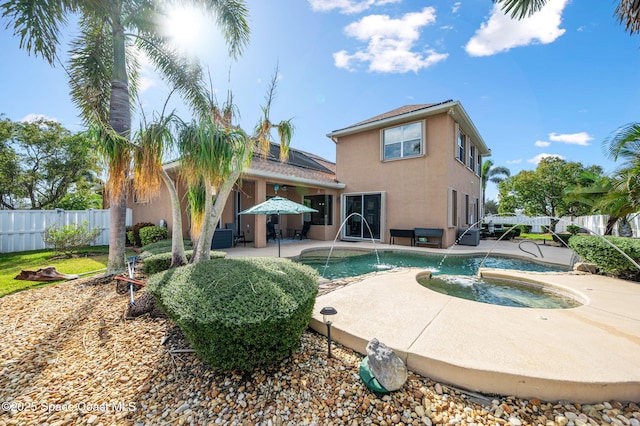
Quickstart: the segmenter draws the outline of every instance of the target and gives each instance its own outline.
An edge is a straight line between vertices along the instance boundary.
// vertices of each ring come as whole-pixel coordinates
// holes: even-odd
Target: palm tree
[[[485,197],[486,189],[488,182],[498,184],[503,181],[505,178],[510,176],[510,172],[508,168],[501,166],[493,167],[493,160],[485,160],[481,167],[481,182],[482,188],[483,206],[485,206]]]
[[[618,21],[624,25],[626,30],[631,34],[640,32],[640,1],[636,0],[620,0],[615,12]],[[538,11],[546,5],[549,0],[493,0],[493,2],[502,5],[502,10],[506,13],[510,13],[513,18],[522,19]]]
[[[179,135],[178,145],[181,156],[181,171],[190,189],[190,205],[192,213],[196,213],[196,221],[202,221],[192,228],[192,238],[197,237],[191,264],[210,259],[211,244],[216,225],[220,219],[229,195],[243,171],[248,167],[255,151],[264,156],[268,153],[271,141],[271,130],[277,129],[280,141],[281,160],[286,160],[293,131],[291,120],[286,120],[276,124],[272,123],[269,117],[270,107],[274,97],[277,84],[278,72],[277,67],[266,95],[266,105],[262,107],[263,115],[256,126],[253,137],[233,124],[235,108],[231,95],[221,109],[215,104],[213,97],[209,97],[211,114],[204,117],[198,122],[185,125]]]
[[[52,65],[60,61],[58,57],[61,29],[70,16],[79,16],[81,33],[71,44],[70,82],[73,100],[79,107],[86,123],[97,127],[102,149],[107,161],[109,170],[110,244],[107,274],[112,274],[124,269],[126,196],[131,150],[129,142],[131,127],[132,96],[136,93],[138,64],[135,55],[136,49],[144,52],[163,77],[195,106],[202,97],[200,91],[201,70],[174,50],[163,36],[159,26],[163,5],[171,2],[160,0],[98,0],[82,2],[63,0],[53,2],[26,0],[8,0],[0,5],[2,16],[8,20],[7,28],[13,27],[14,34],[20,37],[20,47],[45,59]],[[236,58],[248,42],[249,32],[247,21],[248,12],[244,0],[192,0],[194,4],[201,6],[204,11],[215,17],[228,43],[231,56]]]

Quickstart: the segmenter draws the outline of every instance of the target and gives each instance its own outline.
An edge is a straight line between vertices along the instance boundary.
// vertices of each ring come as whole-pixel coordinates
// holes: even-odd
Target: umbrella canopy
[[[258,214],[269,215],[278,214],[276,215],[285,214],[300,214],[304,213],[317,212],[317,210],[281,197],[277,196],[241,212],[238,214]],[[278,244],[278,255],[280,258],[280,238],[277,238]]]
[[[277,214],[297,214],[317,212],[317,210],[292,201],[282,197],[276,196],[264,202],[240,212],[239,214],[262,214],[266,215]]]

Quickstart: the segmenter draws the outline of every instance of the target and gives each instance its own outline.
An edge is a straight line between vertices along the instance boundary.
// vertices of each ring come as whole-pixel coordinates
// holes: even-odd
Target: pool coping
[[[477,392],[553,401],[568,400],[584,403],[612,400],[640,401],[640,363],[637,357],[640,345],[640,285],[608,277],[569,272],[559,273],[524,272],[484,268],[479,271],[481,275],[515,279],[558,287],[579,295],[585,303],[579,307],[568,309],[517,308],[492,305],[457,298],[432,291],[419,285],[415,278],[425,271],[414,267],[379,273],[317,298],[310,327],[326,335],[326,328],[318,311],[324,306],[334,306],[339,313],[332,318],[332,339],[365,355],[367,342],[375,337],[389,346],[404,360],[408,368],[432,379]]]

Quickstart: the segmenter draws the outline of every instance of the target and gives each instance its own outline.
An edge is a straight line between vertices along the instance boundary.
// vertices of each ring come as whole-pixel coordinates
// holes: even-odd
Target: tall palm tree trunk
[[[167,188],[170,195],[172,210],[172,259],[170,267],[173,268],[188,264],[187,263],[182,232],[182,221],[180,201],[176,187],[166,171],[163,168],[161,172],[161,177]]]
[[[126,242],[126,192],[125,188],[128,171],[129,156],[121,152],[117,159],[110,160],[126,162],[122,167],[110,167],[110,172],[120,174],[119,176],[110,176],[110,180],[116,184],[109,192],[110,196],[110,223],[109,254],[106,275],[112,275],[124,269],[124,261]],[[113,78],[111,84],[111,93],[109,111],[109,124],[118,135],[126,139],[130,138],[131,120],[130,101],[126,65],[124,28],[114,21],[113,34],[114,60],[113,65]]]

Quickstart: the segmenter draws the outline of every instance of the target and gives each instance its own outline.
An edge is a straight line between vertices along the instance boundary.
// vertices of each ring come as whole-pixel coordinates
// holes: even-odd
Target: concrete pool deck
[[[504,307],[469,301],[431,291],[418,284],[416,277],[425,271],[412,268],[379,273],[328,294],[318,297],[310,327],[326,335],[326,328],[319,313],[323,306],[333,306],[338,312],[332,319],[332,339],[363,354],[368,341],[375,337],[396,351],[410,369],[432,379],[473,391],[552,401],[567,400],[575,402],[640,401],[640,284],[599,276],[568,273],[530,273],[483,269],[481,274],[533,281],[561,288],[581,299],[585,304],[573,309],[540,309]],[[476,247],[455,247],[451,250],[421,249],[416,251],[462,254],[490,252],[530,257],[518,250],[518,243],[483,241]],[[569,249],[547,246],[541,248],[547,261],[568,264],[572,255]],[[331,243],[305,242],[281,246],[283,256],[295,256],[294,252],[322,247],[329,248]],[[374,247],[368,243],[338,243],[340,247]],[[415,249],[407,247],[376,244],[377,249]],[[237,255],[230,250],[229,257]]]

